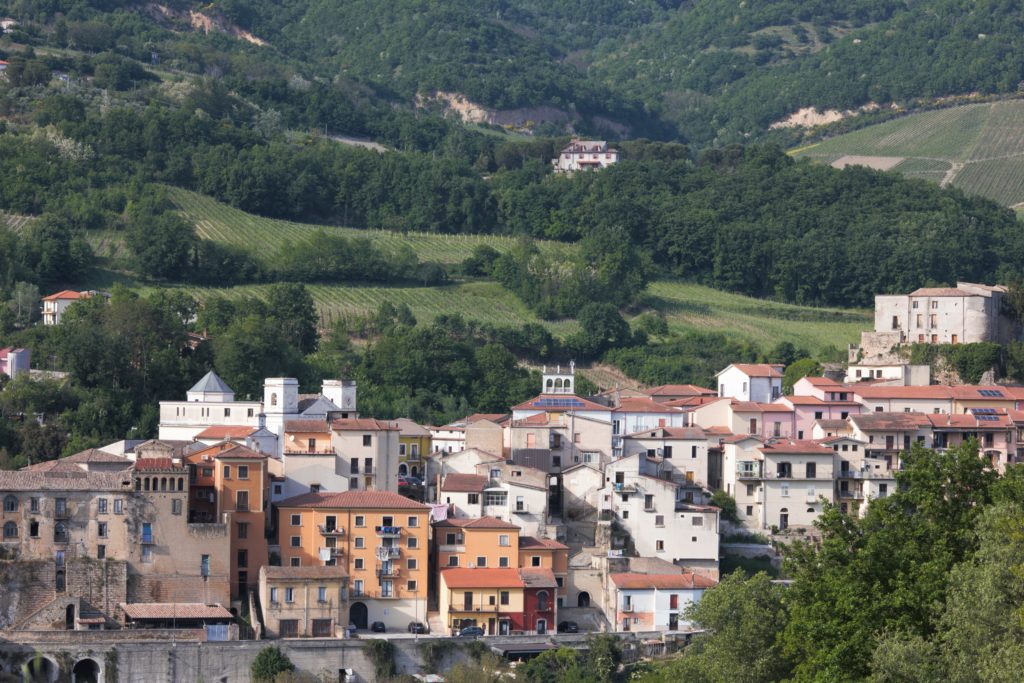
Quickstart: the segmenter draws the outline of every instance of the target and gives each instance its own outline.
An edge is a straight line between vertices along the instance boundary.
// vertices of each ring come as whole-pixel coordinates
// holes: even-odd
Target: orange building
[[[434,523],[434,534],[438,557],[436,565],[440,568],[456,567],[471,568],[519,568],[519,526],[491,517],[479,518],[452,518]]]
[[[554,575],[557,586],[557,604],[561,607],[567,591],[568,563],[568,547],[560,542],[546,538],[519,537],[518,550],[519,568],[530,569],[549,569]]]
[[[231,512],[231,578],[233,599],[245,599],[249,589],[256,586],[260,568],[268,562],[267,530],[269,519],[269,496],[270,478],[267,468],[267,456],[235,443],[225,441],[199,451],[186,455],[190,473],[189,522],[214,522],[223,518],[224,513]]]
[[[384,491],[346,491],[342,492],[309,492],[278,503],[278,529],[283,566],[345,566],[349,577],[349,622],[359,628],[367,628],[369,623],[381,621],[389,628],[405,629],[411,621],[425,621],[428,573],[429,533],[429,507],[395,493]]]

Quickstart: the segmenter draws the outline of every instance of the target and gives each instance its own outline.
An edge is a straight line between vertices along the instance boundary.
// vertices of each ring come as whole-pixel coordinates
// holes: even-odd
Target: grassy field
[[[367,239],[384,248],[396,247],[402,244],[410,245],[421,260],[449,264],[462,262],[477,245],[488,244],[500,252],[508,251],[515,243],[515,238],[503,236],[481,235],[453,235],[415,232],[403,233],[381,230],[365,230],[298,223],[256,216],[234,208],[203,195],[177,188],[167,188],[171,199],[187,219],[195,224],[199,237],[256,250],[260,253],[274,254],[287,239],[294,242],[308,239],[316,230],[323,230],[353,238]],[[537,244],[544,251],[564,252],[575,248],[562,243],[541,241]]]
[[[961,188],[966,192],[985,196],[1010,207],[1024,203],[1024,100],[1010,100],[991,103],[973,104],[916,113],[829,139],[794,151],[794,155],[831,163],[846,155],[901,157],[905,159],[893,169],[903,174]]]
[[[673,331],[716,331],[739,336],[767,349],[783,340],[814,351],[830,346],[841,348],[858,339],[860,330],[871,328],[871,317],[867,312],[795,306],[760,300],[692,284],[662,281],[651,284],[641,309],[662,311]],[[538,322],[562,337],[579,329],[575,321],[540,321],[520,300],[497,283],[481,281],[457,281],[441,287],[392,287],[368,284],[308,285],[323,322],[329,324],[343,315],[360,315],[374,311],[384,302],[408,305],[420,322],[430,322],[438,315],[462,314],[466,318],[494,324]],[[461,262],[478,244],[489,244],[500,251],[512,247],[514,239],[497,236],[451,236],[434,234],[369,231],[301,224],[254,216],[189,191],[168,188],[173,201],[190,221],[194,222],[202,238],[254,248],[272,255],[286,239],[300,240],[319,229],[370,239],[389,247],[408,242],[422,259],[451,264]],[[201,301],[217,295],[232,298],[264,296],[268,285],[250,285],[225,288],[183,286]],[[91,244],[98,255],[113,261],[124,252],[123,238],[118,232],[92,233]],[[106,289],[118,281],[142,292],[150,288],[111,270],[98,270],[91,287]],[[545,241],[540,248],[566,251],[574,246]]]

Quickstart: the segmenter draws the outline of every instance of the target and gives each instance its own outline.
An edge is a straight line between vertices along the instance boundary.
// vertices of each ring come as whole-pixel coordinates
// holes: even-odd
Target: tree
[[[821,366],[816,360],[809,358],[804,358],[788,364],[785,369],[783,377],[783,392],[787,395],[791,395],[796,382],[805,377],[812,376],[820,376],[822,370]]]
[[[586,305],[579,310],[578,318],[581,330],[576,337],[580,353],[587,358],[595,358],[600,356],[605,350],[627,345],[632,337],[629,326],[613,304],[594,302]]]
[[[577,650],[567,647],[560,647],[553,650],[549,650],[528,661],[517,669],[517,679],[521,675],[522,679],[534,683],[584,683],[589,680],[593,680],[585,662]]]
[[[295,666],[291,661],[278,647],[269,646],[262,649],[254,659],[250,667],[250,671],[253,681],[260,683],[272,683],[278,674],[295,670]]]
[[[24,282],[17,282],[14,287],[13,296],[10,302],[10,306],[15,315],[15,323],[23,328],[39,317],[40,295],[38,285]]]
[[[317,326],[319,319],[312,296],[302,284],[283,283],[272,285],[268,288],[266,302],[270,314],[278,323],[282,338],[305,355],[316,350],[317,340]]]
[[[725,491],[720,489],[712,493],[711,504],[721,509],[721,518],[735,524],[739,524],[739,520],[737,510],[737,504],[734,498]]]
[[[184,280],[191,266],[191,258],[198,241],[193,227],[173,211],[161,211],[147,201],[129,211],[125,240],[135,256],[134,269],[141,277],[152,279],[169,279]]]
[[[598,683],[610,683],[614,678],[622,659],[622,651],[620,639],[610,634],[589,634],[586,641],[587,647],[587,669]]]

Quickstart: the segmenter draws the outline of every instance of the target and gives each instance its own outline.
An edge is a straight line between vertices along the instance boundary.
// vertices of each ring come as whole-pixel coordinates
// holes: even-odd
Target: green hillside
[[[864,157],[847,161],[876,167],[880,164],[909,177],[922,178],[989,198],[1008,206],[1024,204],[1024,100],[1009,100],[991,103],[973,104],[916,113],[865,128],[796,150],[795,156],[810,158],[835,165],[843,163],[843,157]]]

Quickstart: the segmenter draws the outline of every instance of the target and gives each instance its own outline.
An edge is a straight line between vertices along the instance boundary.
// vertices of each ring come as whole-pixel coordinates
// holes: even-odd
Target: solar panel
[[[982,414],[975,417],[980,421],[998,421],[998,417],[994,415],[988,415]]]
[[[1003,395],[1001,391],[995,390],[979,390],[978,392],[981,396],[990,397],[1002,397]]]
[[[535,407],[568,408],[581,408],[586,405],[579,399],[563,398],[544,398],[535,402]]]
[[[971,413],[975,415],[989,415],[996,414],[996,409],[992,408],[971,408]]]

